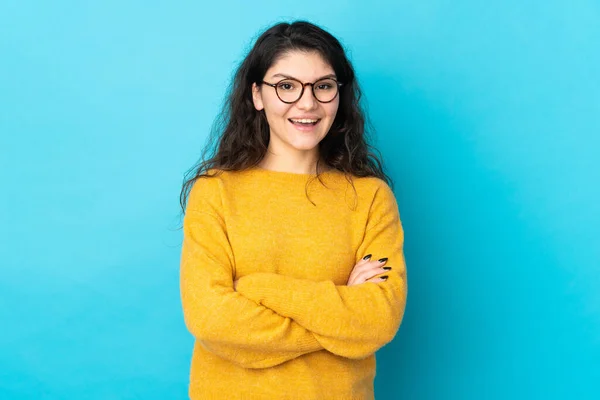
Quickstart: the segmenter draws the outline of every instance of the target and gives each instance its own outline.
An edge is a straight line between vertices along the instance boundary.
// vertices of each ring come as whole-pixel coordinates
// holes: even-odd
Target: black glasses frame
[[[314,82],[310,82],[304,83],[297,79],[291,78],[285,78],[275,83],[270,83],[263,80],[261,83],[274,88],[276,92],[277,97],[283,102],[287,104],[291,104],[295,103],[301,99],[304,93],[305,87],[309,85],[311,86],[312,93],[315,99],[321,103],[329,103],[333,101],[339,94],[339,90],[343,83],[339,82],[334,78],[324,78]],[[291,81],[289,80],[297,82],[302,86],[300,93],[297,99],[293,101],[284,101],[280,96],[277,87],[280,83],[286,81]],[[327,101],[323,101],[319,100],[315,93],[314,85],[319,82],[326,80],[331,80],[335,82],[337,86],[337,91],[335,95],[331,100]]]

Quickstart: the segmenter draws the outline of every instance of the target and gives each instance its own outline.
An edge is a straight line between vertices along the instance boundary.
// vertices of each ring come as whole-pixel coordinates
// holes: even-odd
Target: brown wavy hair
[[[291,23],[278,23],[262,33],[239,66],[230,85],[222,110],[215,121],[201,160],[185,174],[183,186],[180,195],[180,204],[184,214],[189,193],[196,179],[213,177],[224,171],[238,171],[252,168],[258,165],[266,153],[270,138],[269,127],[264,110],[257,111],[252,100],[252,83],[260,84],[269,68],[282,56],[290,51],[318,52],[332,67],[341,85],[339,94],[340,98],[337,114],[328,133],[318,146],[320,158],[317,162],[317,179],[323,170],[319,168],[321,161],[330,167],[342,171],[350,182],[352,177],[378,177],[392,187],[392,180],[385,174],[379,151],[366,142],[369,134],[366,127],[368,123],[360,103],[361,93],[353,68],[340,42],[324,29],[306,21],[296,21]],[[210,169],[218,170],[213,176],[208,173]]]

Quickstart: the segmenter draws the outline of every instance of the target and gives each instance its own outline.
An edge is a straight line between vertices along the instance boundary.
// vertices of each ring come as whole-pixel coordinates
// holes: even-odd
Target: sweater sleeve
[[[184,234],[181,257],[180,274],[180,290],[185,323],[189,331],[208,351],[246,368],[265,368],[277,365],[307,353],[324,349],[312,333],[288,317],[278,315],[273,311],[246,298],[233,290],[233,255],[222,218],[216,212],[216,206],[210,204],[210,195],[205,200],[194,186],[190,195],[183,226]]]
[[[284,316],[291,318],[313,333],[326,350],[343,357],[360,359],[367,357],[392,340],[398,330],[404,313],[407,294],[407,281],[405,261],[403,251],[403,231],[395,198],[392,191],[386,184],[378,189],[372,204],[363,241],[357,250],[356,263],[364,255],[371,253],[375,260],[388,256],[386,265],[393,268],[384,274],[389,276],[387,281],[379,283],[369,282],[352,286],[336,285],[331,281],[322,281],[318,282],[270,273],[254,273],[241,278],[236,286],[238,292]]]

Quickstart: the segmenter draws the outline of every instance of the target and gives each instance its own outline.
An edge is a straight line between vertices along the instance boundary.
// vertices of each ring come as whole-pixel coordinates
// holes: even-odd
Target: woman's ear
[[[260,88],[256,83],[252,83],[252,92],[253,102],[256,109],[256,110],[260,111],[264,109],[264,105],[262,99],[262,95],[260,89]]]

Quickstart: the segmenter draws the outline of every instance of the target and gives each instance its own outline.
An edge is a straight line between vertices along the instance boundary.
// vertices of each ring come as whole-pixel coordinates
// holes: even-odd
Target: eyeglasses
[[[302,83],[301,81],[291,78],[287,78],[273,84],[264,81],[260,82],[274,88],[278,97],[282,102],[289,104],[297,102],[302,96],[307,85],[311,86],[314,97],[321,103],[328,103],[334,100],[338,94],[339,88],[343,85],[334,78],[327,78],[319,80],[313,83]]]

